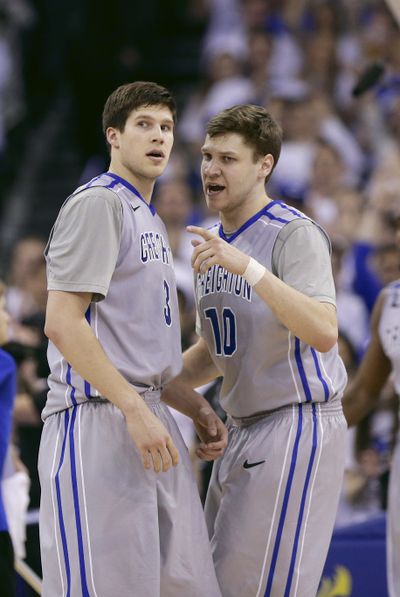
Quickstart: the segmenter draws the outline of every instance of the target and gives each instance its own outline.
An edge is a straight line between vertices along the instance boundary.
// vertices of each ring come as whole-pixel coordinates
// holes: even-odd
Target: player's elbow
[[[45,326],[44,327],[44,332],[48,339],[54,344],[58,346],[65,334],[66,323],[62,314],[56,314],[48,311],[46,314]]]
[[[322,353],[326,353],[330,351],[336,344],[338,339],[338,329],[336,325],[328,325],[318,336],[317,340],[314,346],[316,350]]]

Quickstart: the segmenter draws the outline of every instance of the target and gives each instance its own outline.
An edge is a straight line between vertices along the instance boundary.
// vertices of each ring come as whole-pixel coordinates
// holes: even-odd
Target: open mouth
[[[207,184],[206,187],[206,191],[207,195],[213,195],[218,193],[224,190],[225,188],[225,186],[217,184]]]
[[[146,154],[147,156],[156,159],[162,159],[165,157],[163,152],[160,150],[152,150]]]

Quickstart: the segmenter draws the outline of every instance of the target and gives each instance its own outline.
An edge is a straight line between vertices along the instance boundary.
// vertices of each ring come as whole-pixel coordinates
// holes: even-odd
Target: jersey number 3
[[[210,320],[214,336],[215,352],[217,356],[231,356],[235,353],[237,345],[236,330],[236,321],[234,312],[229,308],[225,307],[222,311],[222,325],[221,327],[219,315],[216,308],[209,308],[204,311],[206,318]]]
[[[164,311],[164,315],[167,326],[171,326],[172,319],[171,315],[170,300],[170,289],[168,284],[165,279],[164,281],[165,301]]]

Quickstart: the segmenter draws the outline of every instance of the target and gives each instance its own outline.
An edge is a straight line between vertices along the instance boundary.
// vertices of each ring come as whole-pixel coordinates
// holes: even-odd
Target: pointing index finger
[[[198,226],[187,226],[187,231],[191,233],[196,234],[200,236],[205,240],[211,240],[215,235],[208,230]]]

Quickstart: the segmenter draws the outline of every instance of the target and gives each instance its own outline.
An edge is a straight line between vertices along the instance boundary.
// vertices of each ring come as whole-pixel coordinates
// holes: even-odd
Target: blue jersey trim
[[[314,348],[310,347],[311,351],[314,361],[317,373],[317,375],[319,379],[320,380],[324,390],[325,401],[328,401],[329,397],[329,389],[325,379],[324,379],[319,365],[318,358],[316,352]]]
[[[274,204],[278,202],[272,201],[261,209],[242,225],[236,232],[229,236],[226,236],[223,230],[222,224],[220,224],[218,233],[220,237],[224,240],[229,243],[233,241],[239,235],[248,228],[261,217],[264,215],[266,215],[272,219],[280,219],[275,217],[268,213],[269,208]],[[286,221],[283,222],[287,223]]]
[[[312,397],[311,392],[308,383],[307,378],[301,356],[300,347],[300,340],[295,336],[295,358],[297,365],[302,384],[307,403],[308,402],[312,402]]]
[[[264,215],[268,217],[271,220],[278,221],[284,224],[287,224],[291,221],[281,218],[270,213],[271,208],[278,205],[287,209],[292,213],[301,217],[305,217],[291,209],[289,209],[283,202],[276,200],[271,201],[242,225],[235,233],[229,236],[226,236],[223,230],[222,224],[220,224],[218,232],[220,237],[227,242],[230,243],[239,235],[261,217]]]
[[[301,433],[302,433],[302,404],[298,404],[298,423],[295,441],[294,443],[289,473],[286,485],[278,527],[277,534],[274,546],[265,594],[265,597],[270,597],[271,593],[273,579],[277,561],[280,544],[282,537],[283,529],[287,512],[287,511],[291,488],[294,476]]]
[[[289,597],[293,578],[294,567],[297,555],[298,546],[300,535],[300,531],[303,521],[304,512],[306,501],[306,497],[308,492],[311,475],[314,463],[317,446],[317,426],[316,407],[314,403],[312,406],[313,420],[313,433],[311,453],[310,459],[307,470],[301,501],[294,542],[292,553],[287,581],[285,589],[284,597]]]
[[[84,381],[84,389],[85,395],[88,399],[92,398],[91,393],[91,385],[85,379]],[[91,306],[89,303],[89,306],[85,314],[85,317],[89,325],[91,324]]]
[[[142,201],[144,202],[151,212],[153,216],[157,213],[154,207],[150,204],[143,198],[138,190],[130,183],[121,177],[116,174],[109,172],[105,173],[112,178],[118,183],[122,184],[124,186],[129,190]]]
[[[84,597],[89,597],[89,592],[87,586],[85,566],[85,562],[80,515],[80,511],[78,489],[75,458],[74,433],[74,427],[76,418],[77,408],[74,407],[71,419],[71,423],[69,431],[70,451],[71,480],[72,484],[74,508],[77,534],[78,543],[79,561],[82,595]]]
[[[70,389],[70,397],[73,405],[76,406],[77,402],[75,398],[75,387],[72,385],[71,380],[71,366],[68,362],[67,365],[66,382]]]
[[[65,424],[64,435],[59,463],[55,478],[55,483],[56,489],[59,525],[62,542],[66,574],[67,582],[67,592],[66,597],[70,597],[71,585],[71,578],[69,558],[66,535],[63,515],[59,476],[60,470],[63,464],[64,460],[68,426],[69,422],[69,411],[65,409]]]
[[[84,188],[86,189],[90,187],[98,180],[104,175],[102,174],[101,174],[88,181],[90,182],[86,184]]]
[[[310,219],[299,211],[295,209],[288,206],[288,205],[281,201],[276,201],[276,203],[280,205],[280,206],[288,211],[292,214],[302,219],[310,220],[311,221]]]

